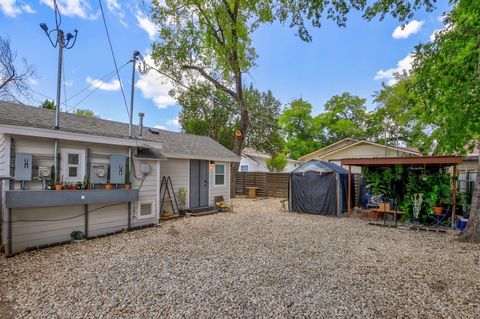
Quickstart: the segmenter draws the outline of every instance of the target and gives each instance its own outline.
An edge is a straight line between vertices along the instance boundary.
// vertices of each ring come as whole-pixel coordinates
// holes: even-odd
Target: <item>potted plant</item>
[[[430,194],[428,201],[429,206],[431,207],[435,215],[441,215],[442,211],[443,213],[443,208],[440,204],[439,196],[437,192],[438,192],[438,187],[439,186],[435,185],[432,192]]]
[[[58,179],[56,179],[55,186],[55,190],[60,191],[58,190],[63,190],[63,177],[62,175],[62,179],[61,183]]]
[[[179,204],[180,208],[179,211],[181,215],[184,215],[185,213],[186,203],[187,191],[185,187],[180,187],[178,191]]]
[[[107,190],[111,190],[112,188],[112,183],[111,185],[110,181],[106,181],[108,182],[105,184],[105,189]]]
[[[128,168],[125,172],[125,178],[124,189],[129,190],[131,189],[130,172]]]

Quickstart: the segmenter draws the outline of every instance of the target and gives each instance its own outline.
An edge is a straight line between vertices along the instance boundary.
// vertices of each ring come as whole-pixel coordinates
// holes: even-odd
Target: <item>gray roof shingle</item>
[[[208,137],[175,132],[144,127],[142,140],[147,141],[162,143],[163,147],[161,152],[168,157],[176,157],[174,156],[202,159],[221,159],[235,161],[239,161],[239,157],[214,140]],[[55,116],[55,111],[46,109],[2,101],[0,101],[0,124],[11,125],[25,127],[31,127],[54,130]],[[101,119],[93,119],[68,113],[61,112],[60,117],[60,131],[78,133],[99,136],[122,138],[128,138],[128,124],[126,123],[112,121]],[[139,128],[138,124],[133,126],[134,136],[138,136]],[[157,134],[152,133],[150,129],[159,133]]]

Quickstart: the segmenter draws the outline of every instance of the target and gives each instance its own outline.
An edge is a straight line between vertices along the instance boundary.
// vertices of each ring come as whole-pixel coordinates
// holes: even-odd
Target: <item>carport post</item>
[[[348,188],[347,211],[347,217],[350,217],[351,195],[351,165],[349,165],[348,180]]]
[[[456,179],[458,175],[457,172],[457,168],[456,164],[454,164],[453,171],[452,196],[452,223],[451,225],[452,229],[455,228],[455,224],[456,206],[456,196],[457,184]]]

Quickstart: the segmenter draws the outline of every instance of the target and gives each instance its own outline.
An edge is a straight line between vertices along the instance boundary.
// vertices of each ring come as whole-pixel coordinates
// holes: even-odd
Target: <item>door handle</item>
[[[204,182],[204,186],[208,186],[208,180],[205,179]]]

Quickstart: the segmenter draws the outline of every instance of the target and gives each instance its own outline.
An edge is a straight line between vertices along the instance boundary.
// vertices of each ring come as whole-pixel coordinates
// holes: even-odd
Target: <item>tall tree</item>
[[[326,102],[324,106],[324,112],[317,116],[322,126],[325,127],[325,133],[328,144],[334,143],[345,138],[349,137],[353,138],[364,139],[368,137],[369,121],[369,117],[365,103],[367,100],[346,92],[345,92],[340,95],[335,95]]]
[[[46,99],[40,106],[40,108],[48,109],[53,110],[57,109],[56,108],[55,103],[51,100]]]
[[[87,109],[76,109],[73,113],[73,114],[89,118],[98,118],[100,117],[91,110]]]
[[[290,158],[296,159],[301,156],[314,151],[325,144],[323,140],[323,130],[318,127],[318,122],[315,121],[311,114],[312,110],[312,105],[303,99],[296,99],[290,103],[289,107],[285,109],[279,119],[279,125],[286,135],[286,151]]]
[[[229,149],[233,149],[235,141],[235,132],[238,126],[239,116],[236,107],[236,102],[227,94],[213,88],[209,83],[202,83],[191,87],[180,94],[178,98],[179,103],[182,107],[179,117],[179,121],[184,132],[193,134],[209,136]],[[270,91],[266,92],[261,92],[251,87],[244,90],[247,102],[248,110],[251,115],[250,131],[245,143],[258,151],[272,154],[281,152],[284,140],[276,125],[281,108],[281,104]]]
[[[256,1],[244,0],[221,0],[216,1],[206,0],[153,0],[153,8],[152,17],[159,28],[160,41],[153,44],[152,56],[158,69],[173,76],[178,82],[191,84],[201,81],[207,81],[234,99],[240,118],[238,125],[238,134],[232,150],[239,156],[245,144],[250,120],[244,92],[244,75],[255,63],[257,55],[252,45],[251,34],[262,24],[280,21],[298,29],[297,33],[302,40],[310,41],[311,37],[306,26],[306,20],[310,20],[313,27],[320,27],[324,12],[327,18],[334,20],[340,27],[346,24],[346,16],[350,10],[360,10],[364,12],[364,18],[370,20],[379,15],[381,19],[389,13],[402,21],[412,16],[414,11],[422,6],[431,11],[436,0],[374,0],[367,5],[367,0],[260,0]],[[233,163],[232,171],[238,171],[238,163]]]
[[[432,136],[426,132],[428,128],[426,123],[422,121],[417,111],[418,97],[408,88],[413,79],[406,74],[397,74],[395,85],[390,85],[382,84],[382,89],[374,93],[374,101],[377,105],[377,107],[370,117],[369,137],[373,140],[383,144],[386,134],[387,142],[390,144],[406,145],[416,147],[423,153],[428,153],[432,142]]]
[[[0,37],[0,99],[4,100],[20,102],[21,99],[30,96],[30,85],[29,81],[36,79],[36,68],[28,63],[23,57],[21,62],[17,61],[17,52],[11,48],[10,41],[11,40]]]
[[[434,41],[417,47],[414,61],[412,90],[418,97],[420,101],[418,108],[423,120],[432,127],[432,134],[438,141],[438,151],[448,153],[457,152],[461,154],[466,152],[466,145],[475,146],[470,141],[480,141],[480,1],[461,1],[452,1],[454,8],[446,17],[444,30],[436,34]],[[475,192],[473,196],[468,226],[460,238],[463,240],[480,242],[480,174],[477,179]]]

